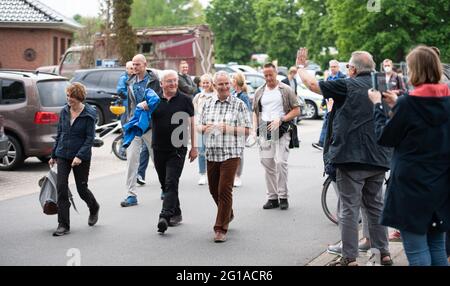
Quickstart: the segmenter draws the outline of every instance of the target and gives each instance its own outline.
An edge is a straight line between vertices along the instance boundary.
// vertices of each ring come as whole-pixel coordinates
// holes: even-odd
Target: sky
[[[83,16],[98,16],[100,7],[98,0],[37,0],[40,2],[50,7],[65,16],[71,18],[75,15],[79,14]],[[210,0],[199,0],[205,7]]]

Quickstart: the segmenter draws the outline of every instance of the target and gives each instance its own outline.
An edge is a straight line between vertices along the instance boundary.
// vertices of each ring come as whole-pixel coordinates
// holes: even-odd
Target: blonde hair
[[[201,84],[204,80],[208,80],[209,81],[211,85],[210,90],[214,91],[213,78],[211,74],[207,73],[208,74],[203,74],[200,78],[200,82]]]
[[[81,102],[82,102],[85,100],[86,96],[86,88],[83,84],[76,82],[72,83],[66,88],[66,93],[68,97],[74,98]]]
[[[435,84],[440,82],[443,72],[442,65],[439,57],[435,50],[429,47],[425,46],[417,46],[407,55],[406,59],[408,67],[408,73],[410,77],[410,81],[413,86],[418,86],[422,84],[429,83]]]
[[[233,76],[233,80],[235,80],[237,85],[245,92],[247,92],[247,86],[244,73],[238,72]]]

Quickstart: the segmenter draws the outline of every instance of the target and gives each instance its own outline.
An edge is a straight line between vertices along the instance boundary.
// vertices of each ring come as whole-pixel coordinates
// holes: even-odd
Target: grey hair
[[[168,77],[170,75],[175,75],[178,80],[178,73],[174,70],[169,69],[167,70],[163,70],[161,74],[160,81],[164,81],[166,77]]]
[[[355,68],[357,72],[357,73],[366,72],[370,72],[375,70],[375,63],[371,54],[365,51],[356,51],[354,52],[353,52],[351,57],[350,62]]]
[[[219,71],[215,73],[213,77],[213,79],[214,85],[217,81],[217,78],[220,76],[226,76],[229,82],[230,81],[231,81],[230,77],[228,73],[224,71]]]
[[[330,65],[335,64],[339,66],[339,61],[338,61],[334,59],[329,61],[329,66],[332,66]]]

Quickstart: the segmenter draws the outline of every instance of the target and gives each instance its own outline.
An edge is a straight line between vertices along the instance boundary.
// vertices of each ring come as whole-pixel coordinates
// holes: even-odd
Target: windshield
[[[41,105],[47,107],[54,107],[63,106],[66,102],[66,94],[65,90],[69,83],[67,80],[54,80],[50,81],[41,81],[37,83]]]

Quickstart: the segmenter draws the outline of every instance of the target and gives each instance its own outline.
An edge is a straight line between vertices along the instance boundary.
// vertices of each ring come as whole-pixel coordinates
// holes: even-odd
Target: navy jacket
[[[60,114],[56,141],[52,153],[52,158],[61,158],[71,160],[77,157],[84,161],[89,161],[92,155],[91,148],[92,148],[95,135],[95,128],[96,110],[88,104],[85,104],[85,108],[75,120],[72,126],[70,124],[70,112],[69,107],[66,103]]]
[[[424,234],[433,227],[440,231],[450,231],[450,96],[430,97],[404,95],[399,98],[393,110],[393,117],[389,120],[378,103],[375,107],[374,114],[375,126],[379,144],[385,146],[394,147],[394,154],[391,163],[391,174],[385,199],[385,203],[381,224],[403,230],[419,234]],[[433,85],[443,87],[442,91],[450,95],[447,85]],[[422,95],[433,95],[432,91],[422,89]]]

